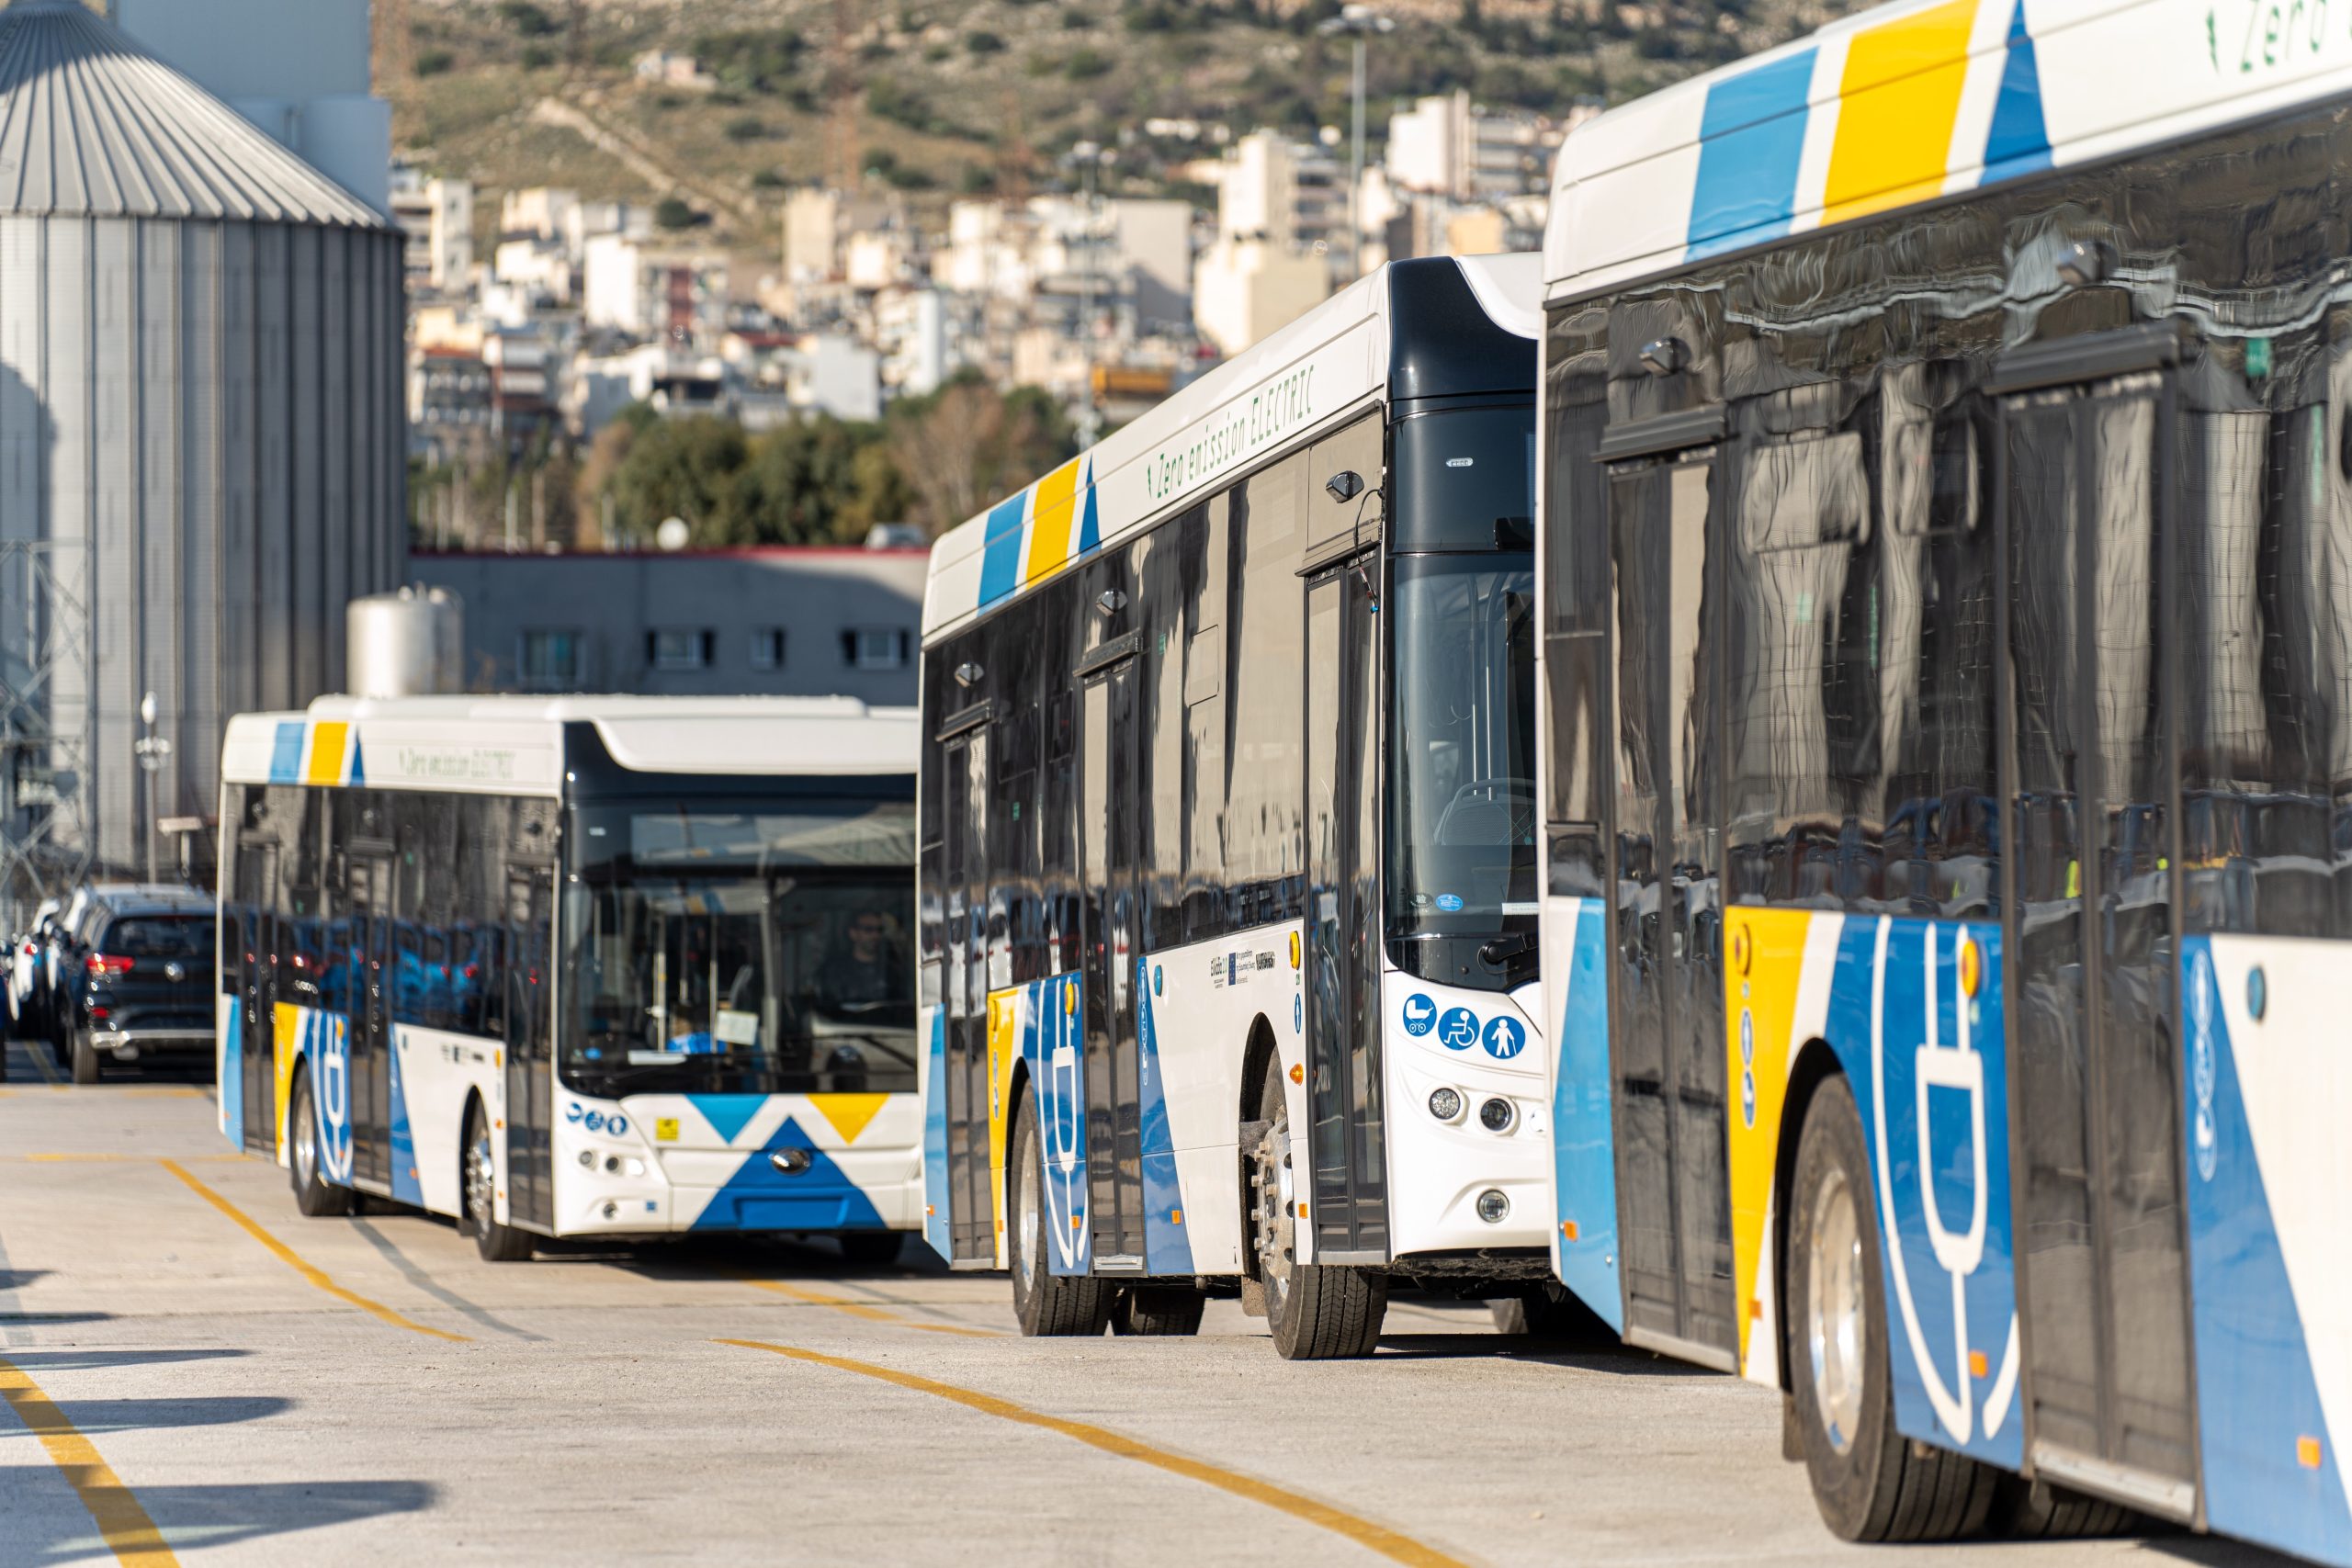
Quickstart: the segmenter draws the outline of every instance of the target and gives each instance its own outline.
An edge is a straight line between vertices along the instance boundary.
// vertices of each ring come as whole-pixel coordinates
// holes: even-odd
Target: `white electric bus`
[[[1628,1339],[1777,1387],[1825,1520],[1849,1540],[2112,1530],[2132,1511],[2352,1565],[2352,34],[2345,11],[2233,0],[1938,0],[1886,6],[1612,112],[1569,134],[1559,156],[1546,249],[1543,561],[1547,1021],[1555,1042],[1560,1277]]]
[[[924,605],[921,912],[930,1241],[958,1268],[1007,1268],[1026,1333],[1192,1333],[1205,1292],[1236,1289],[1289,1357],[1365,1355],[1374,1347],[1392,1279],[1492,1298],[1543,1288],[1548,1221],[1548,1138],[1536,1016],[1532,543],[1537,262],[1520,256],[1401,262],[1361,281],[938,543]]]
[[[244,715],[231,721],[223,758],[218,1058],[220,1128],[232,1144],[287,1164],[304,1213],[345,1212],[358,1192],[457,1216],[492,1259],[527,1258],[537,1237],[743,1231],[834,1233],[854,1260],[886,1261],[921,1219],[913,983],[914,715],[842,700],[594,697],[322,699],[304,713]]]

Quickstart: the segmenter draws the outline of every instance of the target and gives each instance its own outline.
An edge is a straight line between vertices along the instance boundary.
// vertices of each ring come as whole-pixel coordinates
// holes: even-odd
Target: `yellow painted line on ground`
[[[998,1331],[963,1326],[910,1321],[886,1307],[810,1291],[804,1288],[743,1272],[735,1276],[741,1282],[805,1303],[831,1308],[854,1316],[896,1326],[956,1336],[986,1337],[1002,1337]]]
[[[1004,1399],[883,1366],[795,1347],[752,1340],[722,1338],[716,1343],[763,1351],[864,1376],[937,1397],[999,1418],[1057,1433],[1105,1452],[1158,1468],[1262,1505],[1341,1536],[1390,1561],[1420,1568],[1467,1568],[1457,1559],[1391,1529],[1256,1478],[1160,1449],[1105,1427],[1042,1414]]]
[[[203,1090],[192,1086],[152,1085],[99,1087],[96,1086],[77,1086],[61,1081],[44,1084],[16,1087],[0,1087],[0,1097],[12,1097],[23,1094],[66,1093],[83,1092],[97,1098],[203,1098]]]
[[[177,1559],[134,1494],[125,1487],[95,1447],[19,1366],[0,1356],[0,1393],[23,1424],[32,1431],[95,1520],[104,1540],[119,1562],[144,1568],[176,1568]]]
[[[422,1335],[449,1341],[469,1342],[470,1337],[424,1325],[386,1306],[346,1289],[300,1257],[175,1160],[165,1158],[159,1163],[220,1212],[316,1289],[358,1307],[388,1324]]]
[[[157,1156],[111,1152],[51,1152],[43,1151],[15,1155],[0,1155],[0,1159],[38,1163],[113,1163],[149,1164]],[[187,1163],[243,1163],[245,1156],[234,1154],[209,1154],[180,1156]]]

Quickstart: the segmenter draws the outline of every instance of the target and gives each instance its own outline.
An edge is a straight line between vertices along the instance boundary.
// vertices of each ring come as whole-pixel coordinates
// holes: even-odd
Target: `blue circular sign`
[[[1438,1038],[1447,1048],[1458,1051],[1466,1050],[1479,1038],[1480,1025],[1476,1016],[1466,1008],[1456,1007],[1446,1010],[1438,1021]]]
[[[1739,1019],[1739,1040],[1741,1059],[1745,1066],[1753,1066],[1755,1055],[1755,1036],[1752,1014],[1749,1010],[1743,1008]]]
[[[603,1111],[592,1110],[585,1114],[584,1124],[587,1130],[593,1133],[602,1130],[605,1120]]]
[[[1439,1010],[1434,1001],[1427,995],[1416,993],[1407,996],[1402,1007],[1403,1026],[1408,1035],[1419,1037],[1427,1035],[1436,1025]]]
[[[607,1126],[609,1132],[615,1135],[625,1134],[628,1129],[628,1122],[624,1116],[615,1112],[608,1120]]]
[[[565,1114],[567,1122],[577,1123],[582,1120],[583,1109],[579,1102],[567,1102]]]
[[[1464,901],[1459,896],[1449,894],[1437,895],[1435,901],[1439,909],[1447,912],[1458,912],[1464,908]]]
[[[1526,1043],[1524,1028],[1517,1020],[1507,1016],[1497,1016],[1486,1024],[1481,1038],[1487,1054],[1498,1059],[1512,1059],[1522,1051]]]
[[[1303,996],[1295,998],[1294,1002],[1295,1022],[1295,1030],[1303,1032]]]
[[[1741,1099],[1744,1125],[1752,1129],[1755,1125],[1757,1108],[1755,1077],[1752,1070],[1743,1069],[1741,1076]]]

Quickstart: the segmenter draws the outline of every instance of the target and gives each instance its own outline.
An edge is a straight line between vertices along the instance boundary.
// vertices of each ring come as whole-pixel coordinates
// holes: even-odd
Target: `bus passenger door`
[[[2193,1509],[2196,1483],[2176,1025],[2167,696],[2161,661],[2160,456],[2168,412],[2162,378],[2146,372],[2101,382],[2044,388],[2005,400],[2004,545],[2007,552],[2007,694],[2011,747],[2005,844],[2014,883],[2007,934],[2018,1265],[2030,1463],[2051,1481],[2082,1480],[2178,1519]]]
[[[1609,995],[1626,1339],[1734,1371],[1736,1341],[1727,1170],[1727,1072],[1723,1006],[1716,651],[1702,633],[1709,606],[1716,475],[1712,449],[1613,466],[1608,479],[1616,675],[1613,694],[1616,784],[1611,852],[1618,902]]]
[[[234,976],[243,1039],[242,1146],[250,1153],[277,1154],[275,1037],[275,988],[272,981],[277,851],[275,840],[239,842],[234,852],[232,908],[236,929],[223,933],[236,965]]]
[[[1130,655],[1090,674],[1083,684],[1079,805],[1086,918],[1083,964],[1089,1230],[1092,1269],[1097,1273],[1141,1273],[1146,1266],[1141,1151],[1141,1094],[1136,992],[1143,954],[1140,864],[1142,850],[1136,660]]]
[[[354,1180],[388,1192],[390,1180],[390,1054],[392,1047],[390,988],[393,861],[389,846],[362,843],[351,847],[347,867],[348,937],[339,938],[345,950],[330,954],[329,963],[345,967],[347,1066],[352,1129],[352,1173]],[[325,926],[331,933],[345,923],[337,921]]]
[[[1377,775],[1380,754],[1373,585],[1379,556],[1366,551],[1308,580],[1305,682],[1307,885],[1305,1001],[1315,1260],[1319,1264],[1375,1264],[1389,1261],[1383,1112],[1376,863],[1380,850]]]
[[[987,875],[984,807],[987,749],[986,726],[977,726],[944,741],[942,769],[945,984],[942,1001],[948,1184],[951,1197],[953,1261],[967,1267],[997,1267],[998,1200],[991,1180],[985,928]]]
[[[548,1015],[550,990],[547,981],[553,946],[554,869],[552,859],[525,859],[510,843],[502,923],[482,928],[474,959],[498,999],[485,1028],[505,1041],[507,1186],[511,1218],[514,1223],[552,1229],[554,1224],[551,1139],[553,1119],[554,1020]],[[516,825],[543,811],[548,819],[542,828],[548,844],[553,842],[553,802],[519,801],[512,807]]]

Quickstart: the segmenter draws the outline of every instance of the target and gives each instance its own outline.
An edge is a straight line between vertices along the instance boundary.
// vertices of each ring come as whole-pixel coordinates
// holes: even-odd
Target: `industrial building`
[[[214,812],[219,741],[230,713],[296,707],[343,682],[345,602],[396,583],[404,549],[401,238],[377,209],[316,171],[251,122],[74,0],[20,0],[0,12],[0,915],[80,874],[142,868],[159,819],[182,828]]]
[[[915,660],[928,551],[923,548],[775,547],[675,552],[553,555],[417,552],[410,558],[410,575],[424,587],[445,589],[462,602],[461,689],[477,692],[603,692],[669,695],[737,694],[850,695],[875,705],[909,705],[916,699]]]

